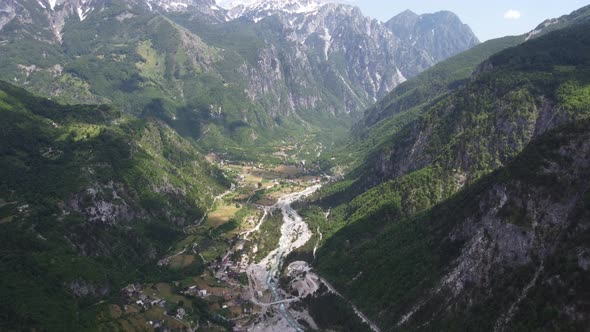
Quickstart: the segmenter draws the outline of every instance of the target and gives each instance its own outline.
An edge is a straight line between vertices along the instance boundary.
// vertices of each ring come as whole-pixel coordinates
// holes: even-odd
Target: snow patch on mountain
[[[317,12],[323,5],[334,2],[335,1],[317,0],[260,0],[254,1],[239,0],[235,1],[223,1],[219,3],[220,6],[226,8],[230,11],[229,15],[230,19],[235,19],[250,13],[257,13],[251,19],[256,22],[264,18],[278,13],[295,14],[305,14]]]
[[[51,10],[54,10],[55,6],[56,6],[57,0],[48,0],[49,4]]]
[[[93,9],[92,7],[91,7],[84,9],[81,7],[77,7],[76,10],[78,15],[80,19],[80,21],[84,21],[84,20],[87,16]]]

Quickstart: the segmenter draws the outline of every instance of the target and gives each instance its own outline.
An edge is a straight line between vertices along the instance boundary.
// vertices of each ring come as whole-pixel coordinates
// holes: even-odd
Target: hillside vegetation
[[[126,283],[153,278],[171,278],[170,271],[156,269],[155,262],[182,234],[182,226],[198,221],[212,202],[212,197],[223,190],[228,184],[220,172],[208,164],[201,153],[159,120],[138,120],[123,116],[120,112],[105,106],[64,106],[49,100],[32,96],[23,90],[0,82],[1,141],[0,152],[0,250],[2,254],[0,265],[1,329],[23,329],[41,325],[46,330],[57,331],[93,328],[96,306],[91,305],[115,293]]]
[[[590,42],[589,25],[583,24],[554,32],[501,52],[482,63],[470,80],[424,107],[421,114],[403,126],[342,181],[327,186],[315,197],[316,205],[307,209],[311,217],[331,208],[330,218],[309,218],[321,227],[325,241],[315,263],[320,272],[374,318],[392,329],[452,330],[478,323],[489,327],[501,320],[513,303],[520,308],[516,300],[532,277],[549,280],[551,272],[537,270],[541,261],[549,261],[566,240],[548,235],[576,226],[569,213],[586,213],[583,198],[587,187],[584,183],[588,155],[585,149],[590,102],[587,92],[590,82]],[[535,298],[522,307],[539,316],[543,310],[552,310],[553,316],[545,321],[530,318],[518,328],[570,328],[586,321],[587,317],[567,320],[564,303],[552,302],[547,309]],[[567,209],[552,217],[561,226],[555,231],[540,211],[563,204],[565,199],[571,199]],[[550,195],[559,189],[569,193],[559,199]],[[515,327],[511,312],[505,324]],[[499,200],[490,198],[491,193],[506,197]],[[506,258],[512,249],[516,263]],[[481,221],[486,214],[494,216],[490,221]],[[482,247],[480,235],[489,240]],[[521,240],[531,245],[522,248]],[[583,302],[583,294],[575,299]],[[550,249],[538,251],[539,246]],[[468,257],[471,261],[461,265]]]
[[[364,161],[368,155],[391,142],[402,128],[422,115],[433,105],[450,93],[470,82],[473,73],[481,63],[500,51],[516,46],[530,39],[534,39],[561,28],[582,24],[590,20],[590,7],[586,6],[569,14],[556,19],[548,20],[540,25],[531,33],[518,36],[509,36],[487,41],[439,63],[400,85],[384,98],[366,110],[363,119],[354,124],[351,135],[339,143],[334,150],[323,156],[322,163],[326,168],[335,166],[330,158],[335,157],[341,166],[354,168]]]

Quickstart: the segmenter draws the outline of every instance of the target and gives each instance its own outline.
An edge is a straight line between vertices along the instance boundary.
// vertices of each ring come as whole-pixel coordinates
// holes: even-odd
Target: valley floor
[[[220,166],[228,177],[235,183],[230,190],[217,197],[205,217],[184,229],[185,235],[157,264],[170,269],[186,271],[184,280],[167,281],[141,284],[131,284],[122,290],[120,303],[111,303],[101,312],[99,319],[102,330],[121,329],[128,331],[162,328],[219,331],[230,328],[236,331],[300,331],[319,328],[302,303],[302,299],[317,292],[324,281],[312,271],[306,262],[292,262],[285,270],[285,277],[290,281],[288,287],[278,281],[283,277],[283,260],[294,250],[303,246],[312,238],[314,232],[291,205],[311,194],[331,179],[309,173],[303,166],[281,165],[269,167],[259,164],[227,161],[211,154],[207,160]],[[196,269],[199,264],[205,266],[204,270]],[[326,284],[332,293],[336,291]]]

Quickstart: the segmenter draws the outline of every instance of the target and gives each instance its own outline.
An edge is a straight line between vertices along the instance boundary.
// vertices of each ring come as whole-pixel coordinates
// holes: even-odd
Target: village
[[[160,267],[183,271],[201,267],[201,273],[188,276],[179,281],[148,284],[129,284],[121,290],[121,300],[119,304],[111,304],[109,313],[105,315],[115,320],[116,324],[126,330],[181,331],[196,331],[200,329],[210,331],[247,331],[269,308],[256,304],[272,302],[273,295],[270,291],[252,290],[246,270],[256,259],[262,244],[256,242],[256,235],[268,220],[267,214],[280,196],[299,191],[321,182],[323,177],[306,174],[303,162],[293,166],[279,166],[268,168],[250,163],[233,163],[215,156],[210,159],[219,165],[236,186],[216,202],[202,224],[189,227],[185,230],[187,237],[169,255],[158,262]],[[234,228],[227,227],[233,223],[238,225]]]

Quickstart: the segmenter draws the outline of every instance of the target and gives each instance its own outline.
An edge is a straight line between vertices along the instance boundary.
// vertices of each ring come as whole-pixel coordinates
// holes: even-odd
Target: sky
[[[382,21],[386,21],[404,10],[409,9],[418,14],[430,13],[442,10],[449,10],[457,14],[463,22],[469,25],[478,38],[482,41],[509,35],[519,35],[531,31],[544,20],[568,14],[577,9],[590,4],[590,0],[454,0],[322,0],[330,2],[344,2],[360,7],[365,15]],[[257,0],[217,0],[217,3],[225,7],[231,6],[233,2],[249,3]]]
[[[509,35],[518,35],[532,30],[546,19],[558,17],[590,4],[590,0],[488,0],[484,1],[478,0],[414,0],[350,0],[344,1],[360,7],[365,15],[381,20],[386,21],[400,12],[409,9],[418,14],[435,12],[441,10],[449,10],[457,14],[464,23],[468,24],[481,41]]]

